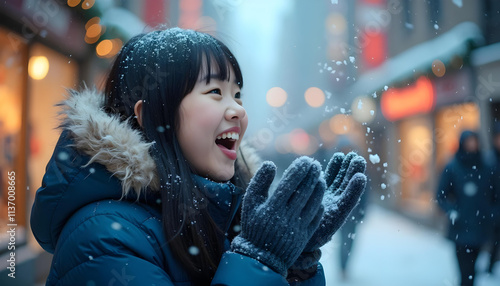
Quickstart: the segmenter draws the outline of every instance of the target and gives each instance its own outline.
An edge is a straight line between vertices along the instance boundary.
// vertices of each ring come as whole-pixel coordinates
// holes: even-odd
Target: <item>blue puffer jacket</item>
[[[460,138],[459,149],[454,157],[446,166],[440,178],[437,194],[437,201],[439,206],[445,211],[449,218],[448,238],[453,241],[458,245],[475,247],[479,247],[487,241],[492,224],[492,218],[495,212],[494,205],[494,196],[491,167],[485,164],[482,159],[480,153],[473,154],[465,152],[464,143],[467,137],[474,136],[477,138],[477,134],[471,131],[464,131]]]
[[[47,285],[194,285],[181,264],[174,258],[162,229],[159,194],[154,190],[137,194],[132,190],[156,189],[157,183],[154,162],[147,151],[151,144],[142,141],[138,132],[131,129],[128,124],[108,115],[100,109],[104,99],[97,92],[86,90],[80,93],[73,92],[63,105],[66,118],[61,136],[46,169],[41,188],[37,191],[31,215],[31,228],[36,239],[45,250],[54,254]],[[236,253],[225,252],[211,285],[288,285],[285,279],[256,260]],[[226,184],[227,192],[236,204],[220,211],[232,219],[242,196],[232,184]],[[324,272],[319,264],[317,275],[296,285],[325,285]],[[219,203],[210,200],[211,205]],[[229,240],[225,243],[229,250]],[[124,192],[129,194],[122,198]],[[221,219],[213,217],[216,222]]]

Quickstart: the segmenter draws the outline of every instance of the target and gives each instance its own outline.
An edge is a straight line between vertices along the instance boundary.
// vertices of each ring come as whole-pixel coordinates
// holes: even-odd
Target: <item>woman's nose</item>
[[[246,115],[246,111],[243,106],[242,106],[233,100],[233,102],[227,107],[225,115],[227,120],[231,121],[232,120],[239,120],[245,117]]]

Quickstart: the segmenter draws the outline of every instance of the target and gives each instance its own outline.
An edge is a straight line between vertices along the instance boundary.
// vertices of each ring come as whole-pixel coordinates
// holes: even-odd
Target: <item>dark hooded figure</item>
[[[441,209],[447,214],[449,221],[448,238],[456,244],[456,254],[461,275],[461,285],[474,285],[475,271],[475,263],[481,247],[486,242],[491,225],[491,221],[493,201],[493,191],[491,185],[491,169],[483,162],[479,146],[479,139],[477,133],[470,131],[464,131],[460,138],[459,148],[453,159],[446,165],[440,178],[437,194],[437,202]]]

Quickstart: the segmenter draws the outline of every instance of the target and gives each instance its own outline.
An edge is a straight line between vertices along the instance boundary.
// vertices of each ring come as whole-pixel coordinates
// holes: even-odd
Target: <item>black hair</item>
[[[229,80],[232,71],[239,87],[243,88],[243,79],[238,62],[227,46],[211,35],[195,31],[172,28],[139,35],[134,37],[125,44],[114,62],[105,86],[106,101],[105,108],[106,112],[120,115],[123,120],[129,120],[133,127],[142,131],[146,141],[155,142],[150,151],[155,161],[161,186],[162,213],[163,225],[172,252],[198,285],[210,284],[224,250],[224,235],[211,218],[206,207],[199,207],[196,203],[204,197],[203,193],[196,188],[191,176],[192,170],[181,150],[176,133],[179,127],[179,107],[183,98],[192,91],[201,74],[217,74],[220,80]],[[235,163],[235,176],[230,180],[237,186],[245,189],[248,179]],[[139,100],[143,100],[142,117],[142,129],[134,117],[134,105]],[[197,255],[188,255],[190,246],[195,246],[200,250]]]

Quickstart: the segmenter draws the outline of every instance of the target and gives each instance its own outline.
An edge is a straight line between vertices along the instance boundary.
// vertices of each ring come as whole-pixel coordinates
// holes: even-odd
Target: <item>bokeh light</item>
[[[102,29],[101,25],[97,24],[93,24],[87,29],[86,36],[89,38],[95,38],[101,35]]]
[[[432,62],[432,71],[437,77],[441,77],[445,75],[446,71],[446,68],[443,62],[437,59]]]
[[[36,80],[40,80],[46,77],[47,74],[49,69],[49,63],[48,59],[44,56],[34,56],[30,58],[28,66],[28,72],[30,76],[31,77]]]
[[[269,89],[266,95],[266,100],[269,105],[273,107],[280,107],[284,105],[287,99],[287,94],[285,90],[279,87],[274,87],[270,89]]]
[[[347,115],[343,114],[337,114],[330,119],[329,124],[330,128],[333,133],[338,135],[345,134],[351,131],[353,126],[353,121],[351,117]]]
[[[85,29],[88,30],[90,26],[91,26],[95,24],[99,24],[101,20],[98,16],[94,17],[88,20],[85,25]]]
[[[113,42],[110,40],[103,40],[98,44],[96,48],[96,52],[99,57],[108,57],[111,52],[113,49]]]
[[[372,97],[366,96],[358,96],[353,100],[351,108],[352,114],[353,119],[360,123],[369,123],[373,121],[375,117],[376,113],[376,104]]]
[[[318,147],[318,141],[314,136],[310,136],[307,132],[302,129],[298,128],[291,131],[289,136],[290,142],[293,152],[299,155],[311,155],[317,151]]]
[[[326,27],[329,32],[334,35],[340,35],[344,33],[345,33],[347,25],[346,19],[345,18],[342,14],[338,13],[332,13],[327,17],[326,22]]]
[[[312,107],[319,107],[323,104],[325,100],[325,96],[324,92],[320,89],[316,87],[311,87],[306,90],[305,95],[305,99],[308,104]]]
[[[93,7],[94,3],[95,5],[95,0],[85,0],[82,4],[82,9],[87,10]]]
[[[68,0],[67,2],[68,6],[72,7],[76,7],[81,1],[82,0]]]

